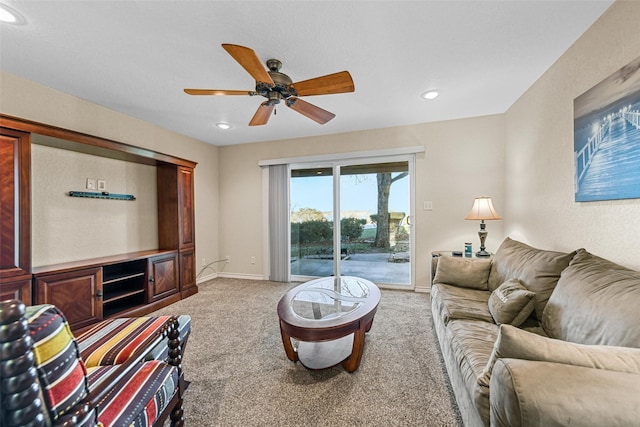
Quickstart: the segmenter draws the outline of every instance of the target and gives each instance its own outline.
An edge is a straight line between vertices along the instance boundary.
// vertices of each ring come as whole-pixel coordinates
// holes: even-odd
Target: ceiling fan
[[[276,105],[283,101],[285,105],[320,124],[324,124],[334,118],[335,114],[318,107],[299,98],[301,96],[324,95],[351,92],[355,90],[354,83],[348,71],[344,71],[294,83],[290,77],[279,71],[282,65],[278,59],[270,59],[265,62],[269,70],[265,70],[255,52],[251,48],[232,44],[222,44],[222,47],[256,80],[255,91],[239,90],[192,89],[183,89],[189,95],[247,95],[252,96],[259,95],[268,99],[259,106],[248,126],[256,126],[266,124]]]

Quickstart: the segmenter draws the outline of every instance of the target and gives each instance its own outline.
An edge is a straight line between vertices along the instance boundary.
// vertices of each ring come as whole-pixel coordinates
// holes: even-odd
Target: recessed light
[[[217,123],[216,122],[216,126],[221,129],[223,130],[227,130],[231,128],[231,125],[227,123],[221,122]]]
[[[26,23],[26,20],[16,11],[8,6],[4,4],[0,3],[0,22],[12,24],[17,25],[21,25]]]
[[[421,95],[424,99],[428,99],[430,100],[434,99],[438,97],[439,93],[437,90],[430,90],[425,92]]]

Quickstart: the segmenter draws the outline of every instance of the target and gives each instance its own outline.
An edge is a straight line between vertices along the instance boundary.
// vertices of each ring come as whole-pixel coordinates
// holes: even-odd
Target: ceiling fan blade
[[[266,101],[261,104],[252,118],[248,126],[256,126],[265,125],[268,121],[275,106],[276,105],[269,105],[267,101]]]
[[[295,97],[291,97],[286,100],[286,105],[294,110],[315,121],[320,124],[325,124],[336,116],[334,114],[312,104]]]
[[[299,96],[321,95],[328,94],[332,94],[352,92],[356,89],[350,74],[347,70],[340,72],[311,79],[299,82],[293,83],[293,86]]]
[[[253,95],[257,94],[253,91],[239,90],[227,90],[205,89],[192,89],[186,88],[188,89],[184,89],[184,92],[190,95]]]
[[[246,71],[258,82],[267,83],[273,85],[274,83],[272,79],[253,50],[247,47],[231,44],[222,44],[222,46]]]

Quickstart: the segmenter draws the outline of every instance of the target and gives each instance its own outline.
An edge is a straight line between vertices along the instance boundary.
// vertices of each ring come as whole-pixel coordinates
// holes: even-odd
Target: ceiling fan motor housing
[[[279,72],[282,63],[276,59],[269,59],[266,63],[269,69],[268,73],[274,83],[274,85],[262,82],[256,82],[256,92],[269,100],[269,104],[277,104],[282,99],[286,99],[291,96],[297,96],[297,93],[294,88],[292,79],[286,74]]]

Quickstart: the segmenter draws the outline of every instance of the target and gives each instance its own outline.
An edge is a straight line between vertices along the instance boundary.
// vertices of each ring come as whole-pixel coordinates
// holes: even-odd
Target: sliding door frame
[[[334,223],[333,244],[333,254],[341,254],[340,216],[341,212],[340,201],[340,188],[341,168],[361,164],[376,164],[407,161],[409,174],[409,214],[410,260],[411,264],[409,284],[377,283],[384,288],[415,289],[415,224],[415,174],[415,154],[400,154],[398,155],[373,156],[353,158],[342,160],[299,162],[290,164],[290,170],[301,169],[324,168],[331,167],[333,180],[333,219]],[[340,268],[341,256],[334,256],[333,263],[334,275],[340,275]],[[293,281],[304,281],[316,278],[312,276],[291,275]],[[290,208],[288,211],[290,216]]]

